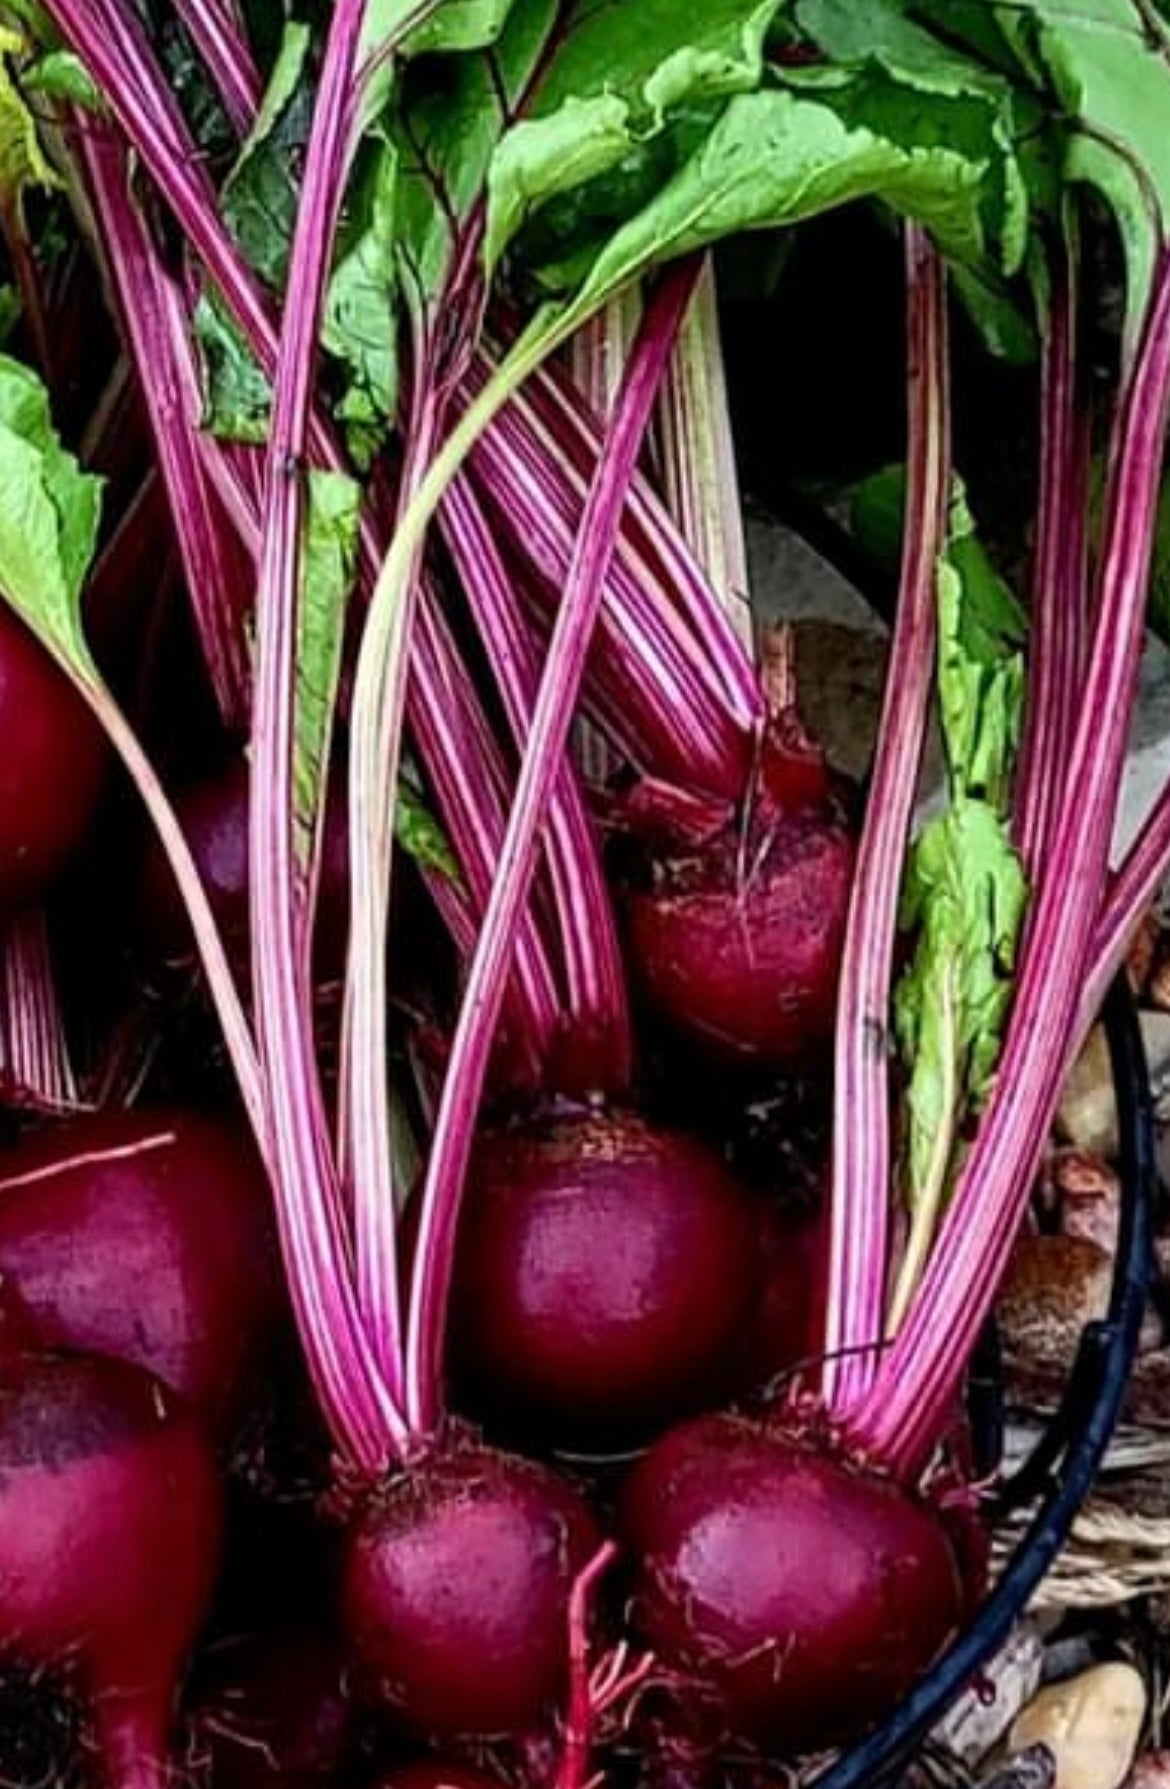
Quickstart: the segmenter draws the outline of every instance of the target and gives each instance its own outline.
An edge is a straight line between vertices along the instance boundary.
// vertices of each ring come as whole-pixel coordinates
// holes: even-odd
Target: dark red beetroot
[[[854,859],[854,839],[822,759],[790,715],[770,735],[746,815],[730,814],[717,826],[680,829],[677,812],[653,794],[632,803],[631,818],[651,843],[643,872],[632,879],[624,902],[632,966],[651,1005],[680,1032],[723,1060],[764,1069],[790,1066],[831,1035]]]
[[[142,1366],[183,1395],[221,1429],[238,1414],[284,1306],[266,1177],[247,1134],[221,1121],[169,1108],[79,1117],[32,1135],[0,1154],[0,1273],[18,1293],[40,1343],[117,1357]]]
[[[243,969],[248,959],[249,918],[248,765],[242,756],[176,794],[174,807],[232,957]],[[323,845],[317,935],[324,966],[333,972],[343,960],[348,912],[348,846],[344,802],[335,790],[329,805]],[[152,833],[142,871],[141,899],[150,943],[154,949],[172,960],[193,957],[194,946],[187,915],[164,852]]]
[[[638,1440],[727,1391],[746,1325],[752,1316],[760,1285],[755,1208],[717,1154],[695,1139],[654,1126],[631,1113],[584,1113],[482,1133],[475,1147],[461,1219],[452,1304],[454,1351],[458,1372],[480,1404],[561,1444]]]
[[[349,1639],[363,1695],[395,1710],[410,1730],[443,1743],[459,1738],[507,1736],[537,1726],[557,1707],[565,1685],[568,1599],[574,1577],[597,1548],[598,1536],[584,1499],[572,1485],[543,1465],[469,1443],[414,1463],[379,1487],[349,1527],[342,1576],[343,1629]]]
[[[299,1626],[251,1635],[219,1646],[210,1662],[215,1681],[203,1698],[194,1718],[195,1729],[211,1760],[211,1789],[316,1789],[335,1783],[348,1755],[354,1712],[344,1685],[340,1653],[331,1638],[315,1627]]]
[[[36,897],[52,882],[83,839],[93,819],[101,792],[106,762],[105,739],[86,706],[40,644],[6,606],[0,605],[0,816],[0,908],[11,910]]]
[[[707,1700],[706,1733],[725,1731],[786,1755],[846,1741],[884,1713],[918,1680],[963,1618],[966,1594],[955,1550],[940,1515],[899,1487],[779,1430],[721,1414],[684,1424],[663,1437],[633,1470],[620,1506],[622,1535],[638,1561],[633,1604],[635,1626],[663,1665],[684,1674],[683,1710],[693,1718]]]
[[[167,1779],[164,1754],[179,1675],[210,1600],[220,1544],[220,1494],[210,1449],[197,1418],[151,1376],[123,1363],[92,1358],[29,1356],[6,1349],[0,1368],[0,1653],[20,1666],[67,1670],[87,1700],[104,1789],[162,1789]]]
[[[652,1005],[680,1031],[722,1057],[760,1067],[785,1068],[831,1033],[853,857],[852,841],[843,827],[826,824],[820,816],[798,815],[778,818],[741,877],[738,836],[731,829],[701,854],[658,859],[649,888],[632,890],[626,901],[628,935],[634,968]]]

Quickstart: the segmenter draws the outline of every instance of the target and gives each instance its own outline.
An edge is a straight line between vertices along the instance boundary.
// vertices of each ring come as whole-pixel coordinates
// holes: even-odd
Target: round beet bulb
[[[247,967],[249,948],[249,767],[242,756],[177,793],[174,808],[232,957],[241,968]],[[322,970],[335,971],[344,958],[348,909],[348,840],[343,792],[334,788],[328,807],[323,841],[317,931]],[[184,959],[194,955],[194,944],[186,912],[163,848],[152,833],[142,870],[141,898],[148,937],[153,948],[168,959]]]
[[[170,1108],[81,1116],[32,1134],[0,1154],[0,1274],[17,1295],[39,1344],[111,1356],[139,1365],[182,1394],[221,1433],[238,1417],[261,1370],[266,1348],[285,1309],[268,1184],[254,1147],[244,1131],[220,1120]]]
[[[0,909],[10,911],[42,894],[78,848],[93,821],[101,794],[107,760],[104,735],[83,701],[32,633],[0,603],[0,737],[4,742],[0,760]]]
[[[584,1113],[482,1133],[476,1143],[462,1215],[452,1302],[455,1369],[479,1406],[556,1444],[625,1443],[643,1438],[724,1393],[761,1285],[754,1206],[718,1155],[695,1139],[654,1126],[632,1113]]]
[[[424,1459],[395,1475],[374,1493],[349,1530],[342,1572],[342,1621],[364,1696],[396,1711],[409,1730],[442,1743],[461,1738],[505,1737],[535,1727],[554,1710],[564,1689],[568,1600],[574,1578],[596,1549],[598,1538],[588,1507],[575,1487],[543,1465],[470,1443]]]
[[[0,1375],[0,1649],[22,1666],[66,1671],[86,1699],[104,1789],[165,1789],[167,1740],[178,1680],[212,1594],[220,1541],[221,1507],[214,1462],[200,1423],[165,1387],[138,1368],[97,1358],[35,1356],[5,1351]]]
[[[637,1562],[633,1606],[636,1629],[665,1667],[683,1674],[683,1718],[701,1718],[708,1733],[725,1732],[786,1755],[844,1743],[885,1713],[915,1684],[965,1617],[966,1592],[959,1560],[944,1522],[931,1506],[894,1484],[815,1444],[728,1414],[697,1419],[668,1433],[640,1461],[626,1484],[621,1509],[621,1533]]]
[[[646,885],[630,889],[625,904],[631,960],[649,1003],[682,1034],[719,1057],[744,1066],[771,1069],[787,1068],[829,1037],[832,1028],[854,852],[852,838],[842,822],[819,813],[776,814],[756,828],[747,850],[733,825],[699,852],[658,857]]]

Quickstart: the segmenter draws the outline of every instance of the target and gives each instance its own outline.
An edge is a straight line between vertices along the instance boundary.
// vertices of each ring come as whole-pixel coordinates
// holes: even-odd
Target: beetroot
[[[456,1365],[479,1403],[559,1443],[627,1441],[644,1437],[727,1390],[737,1348],[756,1301],[760,1280],[754,1207],[717,1154],[695,1139],[651,1125],[631,1113],[584,1113],[482,1133],[476,1143],[461,1220],[452,1308]]]
[[[0,1651],[19,1666],[68,1671],[87,1700],[104,1789],[164,1789],[168,1730],[178,1678],[210,1599],[218,1555],[221,1517],[219,1488],[209,1447],[196,1417],[150,1375],[125,1364],[95,1358],[32,1356],[7,1347],[3,1357],[0,1394]]]
[[[194,1722],[211,1758],[211,1789],[312,1789],[313,1785],[333,1785],[345,1762],[350,1747],[353,1708],[344,1686],[340,1655],[334,1641],[316,1626],[303,1625],[249,1635],[217,1648],[213,1656],[214,1686],[202,1701]]]
[[[649,887],[631,890],[625,906],[632,962],[650,1004],[684,1034],[724,1059],[772,1069],[789,1066],[831,1033],[853,857],[852,841],[844,827],[815,814],[777,815],[754,839],[743,868],[739,835],[730,827],[700,853],[658,858]]]
[[[86,1115],[28,1136],[0,1156],[0,1272],[19,1296],[39,1343],[112,1356],[140,1365],[182,1394],[221,1430],[238,1415],[284,1304],[267,1181],[248,1136],[223,1121],[173,1109]]]
[[[102,788],[106,763],[104,737],[85,704],[46,652],[6,605],[0,605],[0,735],[5,745],[0,760],[0,909],[12,910],[40,894],[53,880],[83,839],[93,819]]]
[[[240,756],[177,793],[173,804],[229,951],[242,970],[247,966],[249,950],[249,857],[248,824],[249,774],[247,761]],[[343,961],[348,911],[348,848],[344,802],[336,791],[329,804],[323,842],[317,933],[323,968],[335,972]],[[148,938],[153,948],[169,960],[192,957],[194,946],[185,908],[162,847],[153,833],[143,863],[140,896]]]
[[[637,1563],[633,1607],[635,1624],[662,1664],[683,1674],[686,1712],[704,1709],[708,1734],[725,1732],[786,1754],[847,1740],[888,1710],[926,1670],[964,1616],[966,1591],[957,1552],[938,1512],[892,1482],[773,1427],[724,1415],[696,1419],[666,1434],[635,1468],[623,1492],[620,1527]]]
[[[563,1690],[566,1670],[567,1605],[574,1577],[598,1545],[594,1523],[580,1492],[545,1466],[469,1442],[415,1461],[376,1489],[349,1527],[343,1569],[343,1627],[351,1643],[363,1695],[396,1711],[410,1731],[444,1742],[463,1737],[507,1736],[537,1725],[555,1708]]]

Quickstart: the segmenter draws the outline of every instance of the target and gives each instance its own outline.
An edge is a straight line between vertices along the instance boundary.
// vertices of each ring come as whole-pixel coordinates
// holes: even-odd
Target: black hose
[[[921,1742],[956,1697],[1000,1647],[1065,1542],[1074,1519],[1095,1478],[1120,1413],[1139,1338],[1151,1281],[1155,1171],[1153,1108],[1141,1032],[1131,992],[1123,974],[1112,987],[1103,1011],[1117,1105],[1122,1193],[1118,1248],[1107,1319],[1086,1326],[1064,1398],[1032,1455],[1000,1490],[995,1512],[1040,1498],[1040,1504],[1002,1575],[965,1632],[953,1642],[925,1678],[885,1722],[806,1785],[806,1789],[879,1789],[895,1780]]]

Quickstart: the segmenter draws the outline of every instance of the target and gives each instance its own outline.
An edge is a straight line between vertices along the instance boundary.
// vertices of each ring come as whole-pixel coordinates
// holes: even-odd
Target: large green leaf
[[[100,511],[100,480],[83,471],[59,442],[52,423],[47,392],[37,377],[20,363],[0,355],[0,594],[79,682],[94,686],[100,681],[84,636],[81,614],[81,593],[94,551]]]

